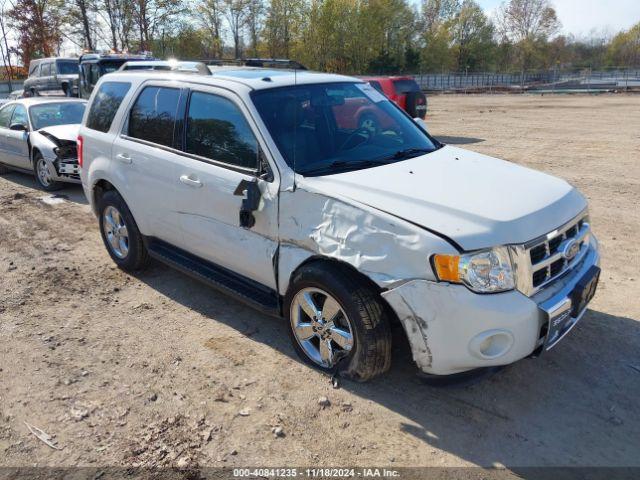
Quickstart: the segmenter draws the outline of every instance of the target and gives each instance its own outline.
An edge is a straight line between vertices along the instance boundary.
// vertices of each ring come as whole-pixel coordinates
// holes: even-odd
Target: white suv
[[[590,232],[585,198],[565,181],[511,163],[441,144],[403,111],[362,80],[336,75],[294,71],[241,68],[221,70],[209,77],[177,74],[164,77],[149,72],[113,73],[101,79],[92,96],[78,137],[83,187],[98,218],[104,242],[115,263],[125,270],[141,270],[150,255],[266,312],[287,318],[294,347],[303,359],[321,369],[364,381],[385,371],[391,363],[391,325],[398,321],[405,330],[416,363],[423,372],[442,375],[507,364],[552,347],[577,323],[594,294],[599,274],[597,241]]]

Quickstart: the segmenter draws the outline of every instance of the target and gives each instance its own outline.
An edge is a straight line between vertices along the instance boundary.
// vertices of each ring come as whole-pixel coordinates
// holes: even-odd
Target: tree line
[[[564,67],[640,66],[640,23],[610,38],[579,39],[560,34],[561,26],[551,0],[506,0],[491,19],[474,0],[424,0],[419,4],[406,0],[0,0],[0,32],[3,59],[16,57],[22,65],[27,65],[31,59],[59,54],[63,45],[74,45],[76,50],[151,51],[157,58],[203,59],[254,57],[292,58],[316,70],[351,73],[518,71]],[[15,39],[10,45],[6,37]]]

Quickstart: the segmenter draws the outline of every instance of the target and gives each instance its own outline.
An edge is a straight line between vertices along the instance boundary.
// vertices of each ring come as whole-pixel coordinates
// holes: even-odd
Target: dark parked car
[[[79,59],[80,78],[79,97],[84,98],[89,98],[93,89],[100,78],[104,75],[119,70],[122,65],[129,62],[155,60],[147,55],[117,54],[113,53],[106,54],[90,53],[81,56]]]
[[[29,75],[27,79],[24,83],[24,96],[30,97],[42,95],[63,95],[68,97],[77,96],[78,72],[78,59],[72,58],[45,58],[41,59],[32,60],[29,65]]]

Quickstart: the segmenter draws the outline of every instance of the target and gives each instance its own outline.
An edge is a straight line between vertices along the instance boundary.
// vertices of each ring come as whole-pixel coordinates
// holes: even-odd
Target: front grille
[[[584,214],[565,225],[544,236],[525,245],[513,248],[512,254],[515,255],[518,273],[518,289],[529,296],[534,294],[545,286],[562,276],[580,262],[589,247],[589,233],[590,229],[587,216]]]
[[[532,284],[534,288],[539,288],[562,275],[577,261],[587,246],[589,227],[584,218],[582,218],[574,222],[549,234],[539,243],[534,245],[529,248],[529,256],[531,260]],[[578,245],[577,250],[573,257],[567,259],[565,250],[571,241]]]

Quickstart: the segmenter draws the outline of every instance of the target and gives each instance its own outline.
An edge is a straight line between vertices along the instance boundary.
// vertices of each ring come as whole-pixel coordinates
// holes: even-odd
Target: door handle
[[[194,179],[187,175],[183,175],[181,176],[180,177],[180,181],[184,184],[193,187],[198,188],[203,186],[202,182],[196,179]]]
[[[116,159],[123,163],[127,164],[131,164],[132,163],[132,159],[128,154],[122,153],[120,153],[116,155]]]

